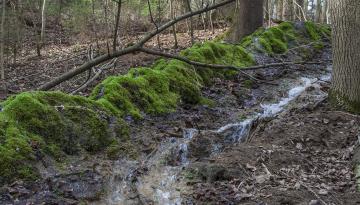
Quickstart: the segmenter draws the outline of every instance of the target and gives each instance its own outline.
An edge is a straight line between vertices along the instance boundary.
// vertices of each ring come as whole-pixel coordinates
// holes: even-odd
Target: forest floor
[[[78,41],[73,44],[71,39],[62,39],[62,42],[52,42],[43,48],[41,57],[37,57],[34,45],[26,48],[27,52],[23,52],[22,56],[18,57],[16,62],[7,66],[7,79],[11,79],[9,83],[9,90],[16,93],[19,92],[33,90],[52,79],[74,68],[79,66],[88,61],[88,53],[90,45],[95,46],[97,43],[85,41]],[[116,64],[110,68],[105,70],[97,80],[92,83],[89,87],[79,94],[88,95],[92,88],[107,77],[114,75],[125,74],[131,68],[145,66],[153,63],[159,57],[142,53],[123,55],[118,58]],[[174,48],[173,34],[169,33],[160,35],[161,50],[171,53],[177,53],[182,50],[191,46],[191,39],[187,33],[177,33],[178,43],[178,48]],[[67,82],[61,84],[55,89],[69,92],[77,88],[87,79],[88,73],[84,73]],[[194,35],[197,42],[201,42],[212,39],[226,30],[224,29],[215,29],[213,34],[210,30],[195,30]],[[129,35],[121,38],[119,47],[122,48],[139,40],[142,35]],[[157,39],[155,37],[145,44],[148,47],[158,49]],[[102,47],[106,47],[106,39],[98,42]],[[107,42],[111,45],[112,40],[110,38]],[[62,38],[56,35],[54,33],[54,38]],[[94,58],[98,55],[95,51]],[[103,50],[102,52],[107,52]]]
[[[360,195],[356,190],[356,179],[354,171],[354,162],[359,151],[360,117],[331,107],[327,99],[327,93],[331,84],[328,80],[321,80],[321,76],[328,75],[331,64],[322,65],[290,66],[253,71],[252,75],[267,82],[254,82],[249,85],[241,75],[232,80],[215,79],[213,85],[203,89],[203,95],[215,102],[215,106],[197,105],[183,105],[175,112],[165,116],[147,116],[140,122],[130,121],[131,137],[141,155],[138,161],[127,160],[111,161],[102,153],[98,155],[72,159],[64,163],[46,167],[39,165],[45,180],[28,184],[16,182],[0,190],[0,204],[38,204],[44,202],[51,204],[78,204],[83,201],[92,204],[173,204],[179,193],[182,204],[253,204],[259,205],[268,204],[275,205],[360,204]],[[50,48],[43,60],[30,57],[21,61],[9,74],[12,78],[10,89],[20,91],[33,89],[52,78],[86,61],[86,44],[61,49]],[[264,104],[277,102],[287,96],[289,90],[300,83],[303,77],[314,80],[302,93],[281,112],[273,117],[267,118],[254,123],[251,127],[249,135],[244,143],[228,143],[225,139],[227,134],[216,134],[212,132],[224,126],[243,121],[253,114],[261,111]],[[95,84],[110,75],[126,73],[129,68],[151,64],[157,57],[140,54],[123,56],[114,69],[109,69]],[[184,131],[194,128],[200,131],[189,140],[188,153],[188,162],[185,167],[180,166],[184,150],[177,150],[178,141],[183,135]],[[167,169],[150,163],[160,161],[171,167],[180,167],[182,173],[170,183],[170,189],[162,178]],[[274,58],[261,55],[255,57],[259,64],[277,62],[283,60],[290,61],[296,59],[296,53]],[[326,61],[331,59],[331,50],[328,44],[324,51],[314,54],[312,60]],[[164,190],[172,193],[163,203],[155,203],[153,199],[155,190]],[[164,49],[170,52],[179,52],[171,47],[172,34],[161,36]],[[59,89],[69,91],[81,83],[81,79],[62,84]],[[179,35],[182,47],[189,46],[189,38],[185,35]],[[129,175],[132,186],[136,180],[136,188],[123,186]],[[210,33],[197,33],[198,38],[209,39]],[[77,49],[81,50],[75,58],[73,52]],[[156,38],[148,46],[155,47]],[[215,153],[214,145],[220,146]],[[91,87],[82,94],[87,95]]]

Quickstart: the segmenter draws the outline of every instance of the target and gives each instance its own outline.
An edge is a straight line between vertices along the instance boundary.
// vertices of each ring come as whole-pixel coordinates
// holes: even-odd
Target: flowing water
[[[115,205],[142,204],[177,205],[184,203],[180,190],[185,187],[182,183],[181,173],[190,162],[188,157],[189,151],[188,144],[199,131],[195,129],[185,129],[183,132],[183,138],[173,138],[164,140],[155,153],[148,159],[143,160],[143,162],[119,161],[114,170],[116,170],[112,179],[111,178],[110,194],[107,198],[105,204]],[[262,111],[253,115],[242,121],[237,123],[228,124],[222,127],[217,130],[213,131],[224,136],[225,143],[235,143],[243,141],[248,136],[254,122],[266,118],[273,117],[285,110],[287,105],[304,92],[307,88],[315,83],[319,79],[301,78],[287,93],[286,97],[281,98],[277,103],[269,104],[261,104]],[[215,153],[221,151],[221,145],[213,144],[213,149]],[[319,80],[326,81],[330,80],[330,75],[325,75]],[[171,161],[175,163],[168,163]]]

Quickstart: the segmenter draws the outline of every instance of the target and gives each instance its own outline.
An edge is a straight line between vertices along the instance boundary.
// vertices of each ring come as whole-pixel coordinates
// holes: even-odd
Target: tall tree
[[[333,33],[332,37],[333,45],[333,81],[331,95],[331,99],[336,103],[348,109],[348,110],[360,113],[360,52],[359,48],[360,44],[360,39],[358,35],[360,32],[360,0],[337,0],[335,1],[331,1],[331,5],[332,15],[331,13]]]
[[[244,37],[254,32],[258,28],[263,26],[263,19],[264,7],[263,9],[264,1],[262,0],[238,0],[235,13],[234,20],[229,37],[228,38],[229,41],[234,43],[238,42]]]

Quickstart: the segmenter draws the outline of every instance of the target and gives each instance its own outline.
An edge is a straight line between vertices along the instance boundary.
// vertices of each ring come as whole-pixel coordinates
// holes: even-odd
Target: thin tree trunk
[[[172,30],[174,38],[174,47],[175,49],[178,48],[178,44],[177,37],[176,26],[174,25],[176,24],[172,25]],[[171,19],[174,19],[175,18],[174,9],[173,0],[170,0],[170,11]]]
[[[191,44],[193,45],[195,42],[194,34],[193,21],[193,17],[188,18],[190,19],[190,30]],[[191,2],[190,1],[192,0],[186,0],[186,5],[187,9],[186,7],[187,12],[192,12],[191,6]]]
[[[96,23],[95,8],[95,0],[92,0],[92,19],[93,17],[92,22],[92,28],[95,39],[97,49],[100,50],[100,48],[98,34],[96,27]]]
[[[0,62],[1,76],[0,74],[1,79],[0,80],[3,81],[5,80],[5,64],[4,53],[5,41],[5,29],[6,5],[5,1],[3,1],[2,10],[1,24],[0,29],[1,34],[0,55]]]
[[[307,20],[308,17],[308,14],[309,0],[304,0],[304,12]]]
[[[41,30],[40,39],[41,47],[42,47],[44,43],[45,33],[45,27],[46,19],[45,15],[46,7],[46,0],[43,0],[42,8],[41,17]]]
[[[333,102],[351,111],[358,113],[360,113],[360,49],[359,51],[360,39],[358,36],[360,32],[360,23],[359,19],[360,13],[360,2],[357,0],[337,0],[331,2],[332,16],[332,28],[333,33],[332,37],[333,47],[333,79],[331,95],[330,95]]]
[[[215,32],[214,28],[214,24],[213,19],[214,11],[210,11],[209,21],[210,25],[210,28],[213,35]],[[216,2],[215,1],[217,0],[212,0],[212,4],[213,6]]]
[[[117,5],[117,11],[115,25],[114,31],[113,42],[113,51],[116,51],[117,44],[118,30],[120,19],[121,14],[122,0],[118,0]]]
[[[283,0],[277,0],[277,16],[278,20],[283,20],[283,10],[284,6],[283,5]]]
[[[158,20],[157,21],[159,26],[161,23],[161,0],[158,0],[158,4],[157,8],[158,14],[158,18],[157,18]],[[161,46],[160,35],[157,35],[157,38],[158,48],[161,49]]]
[[[283,15],[282,20],[287,21],[288,21],[292,20],[293,16],[292,15],[292,0],[284,0],[283,5]]]
[[[5,78],[5,58],[4,54],[5,40],[5,29],[6,5],[6,1],[3,1],[2,9],[2,13],[0,29],[1,34],[0,50],[0,91],[0,98],[2,99],[6,98],[7,94],[7,88]]]
[[[322,8],[321,0],[316,0],[316,10],[315,17],[315,21],[320,23],[321,22],[321,18]]]

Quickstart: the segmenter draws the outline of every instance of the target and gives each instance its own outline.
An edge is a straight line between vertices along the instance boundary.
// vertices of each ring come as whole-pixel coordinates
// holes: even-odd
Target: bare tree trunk
[[[92,28],[94,35],[97,49],[100,50],[100,48],[98,34],[96,27],[96,23],[95,8],[95,0],[92,0],[92,19],[93,17],[92,22]]]
[[[174,48],[178,48],[177,33],[175,24],[173,25],[172,26],[172,30],[174,38]],[[171,19],[174,19],[175,18],[174,9],[173,0],[170,0],[170,11]]]
[[[283,0],[277,0],[277,16],[278,20],[283,20],[283,10],[284,6],[283,5]]]
[[[195,42],[194,34],[193,21],[193,17],[188,18],[190,19],[190,30],[191,44],[193,45]],[[186,2],[185,1],[186,5],[185,5],[186,7],[186,11],[188,12],[192,12],[191,5],[191,0],[185,0]]]
[[[0,29],[1,34],[0,55],[0,94],[0,98],[4,99],[5,97],[6,99],[7,92],[7,88],[5,78],[5,58],[4,54],[5,40],[5,29],[6,5],[6,1],[3,1],[2,9],[2,13]]]
[[[270,27],[271,27],[271,0],[266,0],[265,3],[266,4],[265,7],[266,5],[265,16],[267,18],[265,18],[267,21],[267,26]]]
[[[117,5],[117,11],[115,25],[114,31],[113,42],[113,51],[116,51],[117,44],[118,30],[120,19],[121,14],[122,0],[118,0]]]
[[[331,2],[332,16],[332,27],[333,33],[332,37],[333,47],[333,81],[331,95],[330,95],[333,102],[353,112],[360,113],[360,49],[359,51],[360,39],[358,36],[360,32],[360,23],[359,19],[360,13],[360,2],[357,0],[337,0]]]
[[[304,12],[307,19],[308,18],[308,14],[309,0],[304,0],[304,6],[303,4],[304,8]]]
[[[161,0],[158,0],[158,2],[157,9],[158,13],[157,17],[158,15],[157,21],[159,26],[161,23]],[[161,49],[161,46],[160,35],[157,35],[158,48]]]
[[[321,18],[322,8],[321,0],[316,0],[316,10],[315,17],[315,21],[320,23],[321,22]]]
[[[242,1],[238,1],[238,6],[237,4],[234,22],[228,39],[230,42],[235,43],[239,42],[242,38],[254,32],[258,28],[263,26],[263,15],[264,7],[263,9],[264,1],[262,0],[240,0]]]
[[[210,11],[209,21],[210,25],[210,29],[211,29],[213,35],[215,33],[214,26],[213,16],[215,12],[214,11]],[[216,0],[212,0],[211,3],[213,6],[216,2]]]
[[[45,27],[46,19],[45,15],[46,7],[46,0],[43,0],[41,14],[41,26],[40,41],[40,50],[42,46],[43,48],[44,43],[45,33]]]
[[[331,24],[331,17],[330,8],[331,0],[325,0],[327,1],[326,16],[326,22],[327,24]]]
[[[293,9],[292,0],[284,0],[283,5],[283,15],[282,20],[287,21],[293,20],[292,11]]]

